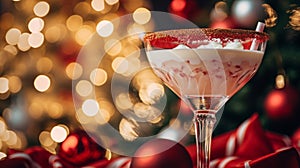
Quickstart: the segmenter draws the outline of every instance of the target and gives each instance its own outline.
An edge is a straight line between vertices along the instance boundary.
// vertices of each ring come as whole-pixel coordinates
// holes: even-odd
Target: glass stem
[[[211,143],[212,132],[216,121],[216,118],[214,113],[207,113],[197,111],[194,116],[195,134],[196,138],[197,152],[197,168],[209,168],[210,159]]]

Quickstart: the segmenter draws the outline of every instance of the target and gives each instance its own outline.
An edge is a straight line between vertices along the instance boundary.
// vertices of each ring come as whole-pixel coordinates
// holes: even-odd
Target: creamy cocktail
[[[209,168],[211,138],[212,132],[216,119],[215,115],[218,111],[226,102],[234,94],[249,81],[257,71],[261,63],[268,38],[266,33],[248,30],[232,29],[212,29],[208,28],[202,29],[190,29],[172,30],[149,33],[145,35],[144,40],[148,60],[155,73],[160,77],[169,88],[188,104],[191,109],[194,113],[195,132],[197,148],[197,168]]]

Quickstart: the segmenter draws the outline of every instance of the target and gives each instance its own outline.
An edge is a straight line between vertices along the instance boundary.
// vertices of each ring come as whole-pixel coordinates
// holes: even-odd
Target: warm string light
[[[278,17],[276,11],[268,4],[263,4],[261,5],[265,8],[265,12],[266,12],[268,16],[265,20],[265,23],[266,27],[274,27],[276,24]]]
[[[76,91],[80,96],[85,97],[89,96],[93,91],[93,86],[89,81],[85,80],[80,80],[76,85]]]
[[[35,15],[39,17],[43,17],[47,15],[50,9],[50,6],[47,2],[43,1],[39,1],[41,2],[36,3],[33,9]]]
[[[32,59],[36,60],[29,72],[37,72],[38,75],[33,79],[33,88],[38,91],[30,96],[38,98],[28,103],[28,112],[31,118],[38,120],[41,117],[47,116],[54,120],[63,117],[66,110],[64,103],[51,98],[52,94],[56,96],[55,92],[51,88],[59,82],[74,80],[79,80],[75,84],[76,90],[76,94],[85,100],[76,115],[77,120],[81,123],[90,123],[94,122],[101,125],[109,122],[115,110],[114,105],[121,110],[130,110],[143,121],[156,124],[163,120],[162,111],[152,106],[165,94],[162,84],[156,80],[148,81],[146,80],[134,86],[138,88],[138,96],[140,102],[132,101],[128,93],[121,93],[117,95],[115,104],[113,105],[106,99],[104,94],[99,98],[92,97],[96,89],[102,89],[110,82],[113,72],[127,77],[131,77],[137,73],[144,64],[141,60],[142,55],[140,51],[140,40],[136,37],[128,37],[128,39],[119,40],[116,32],[117,28],[117,23],[113,22],[113,19],[120,16],[117,12],[119,0],[92,0],[91,3],[85,2],[80,2],[75,5],[70,15],[52,14],[48,15],[51,9],[56,6],[44,1],[34,2],[26,2],[30,7],[29,11],[35,15],[28,15],[26,24],[10,28],[5,35],[5,40],[7,44],[4,50],[18,58],[18,54],[28,56]],[[55,80],[55,75],[57,67],[62,65],[57,63],[62,56],[59,51],[50,56],[47,46],[51,47],[62,44],[63,45],[67,38],[80,46],[84,46],[89,38],[96,33],[104,39],[104,49],[110,63],[105,66],[92,69],[87,72],[81,64],[73,61],[65,61],[64,71],[67,78],[61,77]],[[130,34],[135,34],[139,32],[143,32],[151,26],[151,11],[145,7],[145,2],[138,0],[132,0],[122,4],[124,11],[132,13],[133,22],[123,28]],[[68,135],[66,127],[61,125],[57,125],[49,131],[42,131],[38,137],[43,147],[54,153],[57,143],[61,142]],[[8,76],[2,76],[6,82],[0,82],[0,88],[1,94],[11,94],[18,93],[22,88],[22,76],[18,75]],[[128,119],[122,119],[119,125],[121,134],[128,140],[133,140],[139,136],[137,131],[138,125],[136,121]],[[173,0],[171,6],[174,11],[183,11],[186,6],[186,0]],[[217,11],[223,9],[221,3],[215,6]],[[61,47],[69,50],[73,50],[72,45]],[[27,68],[27,64],[22,61],[22,69]],[[147,71],[144,76],[152,76]],[[19,7],[19,11],[26,7]],[[94,16],[98,20],[91,20]]]
[[[51,85],[51,81],[49,77],[45,75],[39,75],[35,78],[34,83],[34,85],[35,89],[39,91],[39,92],[43,92],[47,91],[50,87]]]
[[[51,129],[50,134],[50,138],[51,136],[52,140],[58,143],[60,143],[64,141],[67,137],[68,133],[69,135],[69,130],[67,126],[62,124],[60,124],[55,126]]]
[[[289,24],[294,30],[298,30],[299,32],[300,28],[300,7],[297,7],[294,9],[286,11],[291,14],[289,17],[290,21],[289,19]]]
[[[280,89],[284,88],[286,84],[285,83],[285,76],[281,74],[278,74],[275,79],[275,82],[276,88]]]
[[[16,149],[21,150],[26,146],[27,142],[25,138],[24,139],[24,134],[20,132],[18,132],[8,129],[7,125],[5,121],[1,116],[0,119],[0,151],[2,148],[2,150],[6,148],[12,148]],[[2,155],[1,157],[5,157],[5,155]],[[1,152],[0,154],[1,155]]]

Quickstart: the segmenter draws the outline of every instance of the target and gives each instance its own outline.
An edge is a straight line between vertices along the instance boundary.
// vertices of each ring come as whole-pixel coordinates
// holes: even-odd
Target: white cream
[[[180,44],[174,48],[172,49],[191,49],[187,46],[182,44]]]
[[[241,42],[238,42],[240,41],[236,39],[232,42],[228,42],[224,48],[229,49],[244,49],[244,48]]]
[[[210,41],[209,44],[205,45],[201,45],[197,48],[199,49],[204,48],[223,48],[221,43],[219,42],[214,41]]]
[[[201,45],[196,49],[201,49],[206,48],[204,49],[214,48],[218,48],[222,49],[220,48],[233,49],[242,49],[240,50],[244,49],[244,48],[241,42],[238,42],[240,41],[236,39],[233,41],[228,42],[224,47],[223,47],[221,42],[215,41],[208,41],[210,42],[206,45]],[[180,44],[174,48],[172,49],[189,49],[191,48],[187,46],[182,44]]]

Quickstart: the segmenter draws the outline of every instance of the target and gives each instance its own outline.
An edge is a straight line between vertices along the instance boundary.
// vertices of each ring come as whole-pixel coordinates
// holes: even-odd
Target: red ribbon
[[[284,167],[293,168],[300,168],[300,159],[299,154],[297,150],[298,146],[293,146],[289,137],[275,133],[263,130],[263,129],[260,123],[258,115],[254,114],[253,116],[244,122],[235,130],[221,135],[213,138],[212,142],[211,161],[211,168],[280,168]],[[187,148],[193,160],[196,161],[196,149],[195,144]],[[196,164],[194,161],[194,165]]]
[[[253,116],[241,124],[237,129],[218,136],[213,138],[212,142],[211,161],[210,168],[280,168],[284,167],[291,168],[300,168],[300,139],[295,140],[293,144],[289,137],[275,133],[263,130],[257,114],[254,114]],[[41,147],[31,147],[23,152],[11,150],[6,158],[0,161],[0,167],[13,167],[20,168],[24,167],[37,168],[72,168],[80,166],[72,165],[57,155],[53,155]],[[110,160],[104,159],[91,163],[86,163],[86,167],[103,168],[129,168],[130,164],[131,158],[127,157],[120,157]],[[189,145],[187,149],[193,161],[194,167],[196,167],[196,145]]]

